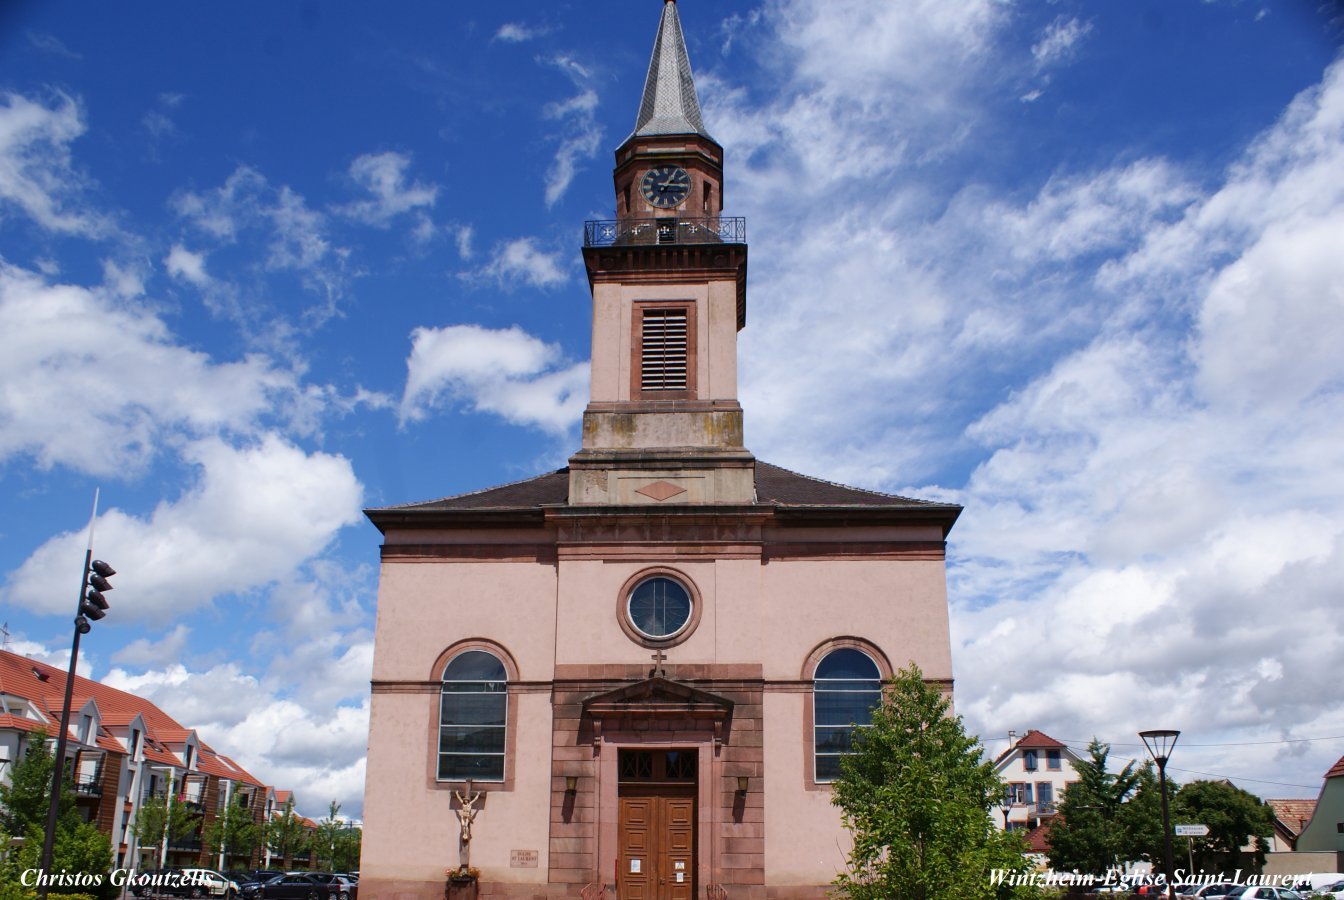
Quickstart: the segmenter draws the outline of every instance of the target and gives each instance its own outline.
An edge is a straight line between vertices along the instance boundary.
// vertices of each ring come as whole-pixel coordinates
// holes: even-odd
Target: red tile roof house
[[[1008,748],[995,759],[994,771],[1007,784],[1009,803],[999,806],[1000,812],[1006,812],[1005,822],[1006,828],[1035,830],[1054,816],[1065,788],[1080,779],[1072,764],[1083,760],[1065,744],[1038,730],[1030,730],[1018,741],[1010,731]]]
[[[228,868],[254,865],[260,854],[211,854],[201,846],[201,835],[227,802],[245,806],[259,825],[273,807],[273,791],[233,761],[201,741],[194,730],[185,727],[148,700],[77,675],[73,689],[66,762],[75,776],[77,807],[86,821],[94,822],[111,839],[116,867],[156,866],[164,847],[138,846],[133,827],[136,813],[146,798],[163,795],[170,790],[189,803],[202,818],[198,831],[167,846],[164,865]],[[8,651],[0,651],[0,781],[8,781],[11,766],[24,754],[30,732],[45,730],[53,748],[60,719],[67,672]]]

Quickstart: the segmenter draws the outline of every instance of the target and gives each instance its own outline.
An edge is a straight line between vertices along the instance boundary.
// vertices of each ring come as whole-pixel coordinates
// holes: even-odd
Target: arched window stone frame
[[[819,772],[819,728],[833,729],[831,735],[838,735],[839,724],[824,722],[828,718],[833,718],[836,710],[832,709],[829,716],[824,709],[820,721],[818,715],[817,673],[823,662],[838,650],[857,650],[871,663],[877,675],[876,679],[864,679],[875,682],[873,700],[880,702],[882,684],[891,678],[894,670],[885,654],[871,642],[858,637],[843,636],[828,640],[817,646],[808,656],[802,671],[802,678],[810,683],[809,696],[805,704],[804,727],[805,735],[804,744],[807,748],[804,781],[806,788],[812,790],[829,790],[834,778],[832,773],[825,771],[827,760],[834,756],[823,756],[821,770]]]
[[[503,699],[504,711],[502,773],[471,774],[473,791],[512,791],[514,782],[518,712],[515,698],[519,672],[512,655],[501,645],[488,639],[472,638],[452,644],[435,660],[431,677],[439,685],[430,721],[429,783],[433,788],[449,790],[460,788],[468,774],[459,770],[445,773],[441,766],[441,755],[444,751],[445,727],[464,728],[473,724],[455,716],[452,723],[446,722],[445,698],[454,695],[465,698],[468,703],[458,707],[460,711],[470,704],[470,694],[496,694]],[[449,667],[466,654],[474,652],[484,653],[494,658],[503,669],[504,679],[499,691],[449,692],[444,689]],[[481,704],[475,704],[475,714],[468,714],[465,718],[481,718]]]

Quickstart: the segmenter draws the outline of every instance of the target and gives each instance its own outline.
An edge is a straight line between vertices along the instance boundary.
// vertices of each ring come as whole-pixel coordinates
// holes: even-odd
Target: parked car
[[[334,893],[330,886],[317,879],[310,873],[290,872],[261,884],[259,896],[262,900],[332,900]]]
[[[1311,894],[1307,894],[1308,897],[1312,897],[1331,898],[1331,900],[1344,900],[1344,879],[1318,888]]]
[[[164,896],[185,896],[181,871],[172,867],[137,872],[127,880],[131,894],[137,897]]]
[[[198,897],[203,896],[220,897],[232,900],[239,895],[240,891],[239,885],[233,880],[216,870],[200,868],[183,868],[183,872],[190,882],[188,896]]]
[[[1280,887],[1245,885],[1239,885],[1226,896],[1230,898],[1235,898],[1235,900],[1304,900],[1303,896],[1295,890]]]
[[[1184,898],[1221,898],[1227,896],[1237,885],[1229,881],[1209,884],[1195,884],[1179,886],[1177,892],[1178,896]]]
[[[262,885],[271,880],[279,877],[285,873],[275,870],[255,870],[247,875],[245,879],[237,879],[240,891],[240,895],[243,900],[256,900],[260,897]]]
[[[341,873],[307,872],[306,874],[326,884],[332,892],[333,900],[356,900],[358,884],[357,880]]]

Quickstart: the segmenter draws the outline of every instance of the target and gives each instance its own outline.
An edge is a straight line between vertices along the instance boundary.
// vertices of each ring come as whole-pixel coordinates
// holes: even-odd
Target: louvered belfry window
[[[688,391],[688,316],[685,308],[644,309],[641,325],[640,392]]]

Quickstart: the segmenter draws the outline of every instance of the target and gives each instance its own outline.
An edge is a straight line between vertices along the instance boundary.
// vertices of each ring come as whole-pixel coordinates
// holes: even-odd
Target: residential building
[[[1066,788],[1080,779],[1073,765],[1083,759],[1065,744],[1033,728],[1018,740],[1014,732],[1009,734],[1009,746],[994,760],[994,771],[1006,785],[1006,796],[999,808],[1000,818],[996,818],[996,825],[1009,830],[1033,830],[1044,824],[1057,813],[1058,805]]]
[[[848,840],[830,791],[854,729],[868,722],[885,678],[914,662],[931,684],[952,693],[944,543],[961,507],[846,487],[759,461],[743,444],[743,412],[737,397],[737,332],[747,324],[746,222],[723,215],[726,157],[703,123],[676,5],[665,1],[634,131],[615,152],[615,219],[587,224],[583,252],[593,300],[591,381],[581,447],[562,469],[509,485],[366,513],[384,536],[375,643],[361,882],[362,900],[431,900],[445,896],[445,870],[478,869],[480,896],[821,898],[845,863]]]
[[[1324,782],[1310,821],[1301,831],[1296,842],[1296,850],[1300,852],[1335,853],[1337,857],[1337,871],[1344,871],[1344,756],[1324,775]]]
[[[1270,799],[1266,801],[1274,811],[1274,831],[1268,848],[1269,852],[1288,852],[1297,850],[1297,839],[1315,813],[1316,800],[1292,799]]]
[[[258,858],[256,852],[211,854],[202,845],[202,833],[229,802],[245,808],[257,824],[264,822],[272,790],[146,699],[79,676],[74,681],[65,764],[73,774],[78,810],[85,821],[94,822],[110,838],[117,867],[154,865],[203,866],[222,868],[251,864]],[[67,673],[61,669],[0,649],[0,781],[8,781],[10,768],[2,762],[18,762],[26,748],[29,733],[44,731],[53,750],[59,728]],[[176,796],[202,818],[194,833],[156,846],[141,846],[136,838],[134,824],[137,812],[146,801],[170,796]]]

